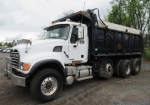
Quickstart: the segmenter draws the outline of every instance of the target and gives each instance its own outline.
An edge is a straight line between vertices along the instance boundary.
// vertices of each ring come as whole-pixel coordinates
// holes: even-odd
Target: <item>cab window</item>
[[[76,43],[78,40],[78,27],[77,29],[74,25],[72,32],[70,42],[72,43]]]

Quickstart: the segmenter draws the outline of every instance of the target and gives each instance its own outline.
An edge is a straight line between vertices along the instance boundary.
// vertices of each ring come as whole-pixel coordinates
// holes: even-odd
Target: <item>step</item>
[[[89,77],[78,78],[77,81],[80,81],[93,78],[93,76],[87,76]]]

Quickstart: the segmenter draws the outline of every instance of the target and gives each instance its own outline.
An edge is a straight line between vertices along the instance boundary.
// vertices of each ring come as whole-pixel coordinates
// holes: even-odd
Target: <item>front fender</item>
[[[60,66],[62,71],[65,72],[64,69],[65,69],[62,64],[58,61],[54,59],[46,59],[48,60],[43,60],[38,62],[34,65],[32,67],[30,70],[29,74],[33,74],[37,69],[39,67],[42,65],[47,64],[45,63],[50,63],[48,64],[53,63],[54,63]]]
[[[26,55],[26,56],[22,58],[21,62],[27,62],[31,64],[30,69],[28,71],[24,71],[25,74],[27,74],[31,72],[31,70],[35,64],[37,65],[42,63],[43,62],[48,61],[53,62],[51,61],[56,62],[58,63],[58,61],[60,65],[64,68],[65,68],[64,64],[64,60],[60,54],[62,53],[60,52],[49,52],[45,53],[47,52],[44,53],[40,54],[42,53],[37,53]]]

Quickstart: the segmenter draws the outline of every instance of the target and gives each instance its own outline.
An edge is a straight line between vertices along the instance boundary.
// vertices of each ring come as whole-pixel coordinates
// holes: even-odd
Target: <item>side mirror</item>
[[[78,38],[81,39],[83,38],[83,27],[78,27]]]

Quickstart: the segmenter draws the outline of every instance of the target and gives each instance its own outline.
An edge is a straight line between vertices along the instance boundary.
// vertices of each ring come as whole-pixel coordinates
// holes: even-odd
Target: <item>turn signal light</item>
[[[24,63],[23,68],[24,72],[25,71],[29,70],[30,66],[30,64],[26,63]]]

